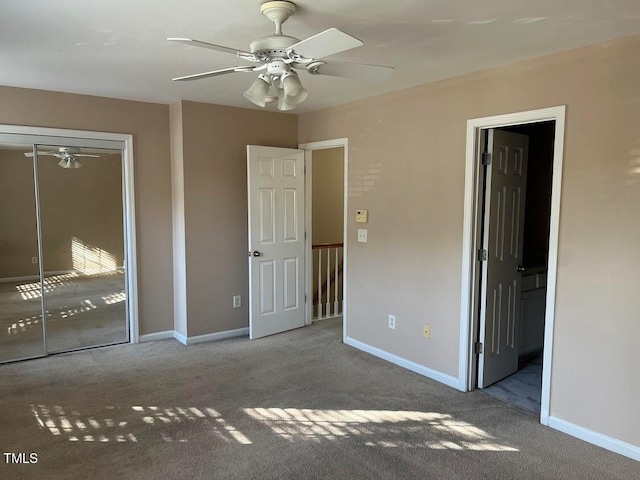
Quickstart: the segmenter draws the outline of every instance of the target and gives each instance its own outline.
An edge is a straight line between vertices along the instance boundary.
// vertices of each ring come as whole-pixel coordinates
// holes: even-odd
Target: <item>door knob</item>
[[[526,270],[526,268],[520,265],[518,265],[517,270],[519,272],[525,272]]]
[[[262,255],[261,254],[259,251],[253,251],[253,255],[254,257],[258,257]]]

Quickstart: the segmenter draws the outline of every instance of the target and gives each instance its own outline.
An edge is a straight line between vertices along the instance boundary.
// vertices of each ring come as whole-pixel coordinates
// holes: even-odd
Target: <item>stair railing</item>
[[[314,290],[313,305],[313,320],[333,318],[342,315],[343,251],[343,243],[326,243],[312,245],[312,250],[317,253],[317,259],[314,259],[314,276],[317,280]]]

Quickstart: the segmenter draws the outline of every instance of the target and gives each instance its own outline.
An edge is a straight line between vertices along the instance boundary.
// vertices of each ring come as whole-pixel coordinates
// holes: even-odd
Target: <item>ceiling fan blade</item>
[[[251,55],[251,53],[235,49],[228,47],[218,45],[196,40],[187,38],[167,38],[168,41],[172,41],[185,44],[190,45],[206,48],[232,54],[237,56],[240,55]]]
[[[194,80],[216,76],[222,75],[235,72],[241,72],[252,71],[254,67],[232,67],[230,68],[222,69],[213,71],[196,74],[179,77],[171,79],[174,81],[187,81]]]
[[[336,28],[331,28],[299,42],[290,47],[295,52],[307,58],[318,59],[342,52],[363,45],[362,41]]]
[[[98,155],[90,154],[74,153],[73,155],[76,157],[86,157],[99,158],[102,156]]]
[[[354,63],[334,62],[330,62],[321,65],[315,68],[312,73],[317,74],[355,79],[375,82],[378,81],[380,82],[386,80],[394,71],[393,67],[370,65]]]
[[[58,152],[41,151],[37,151],[39,156],[43,155],[47,155],[54,156],[58,154]],[[32,157],[34,156],[33,152],[26,152],[23,154],[27,157]]]

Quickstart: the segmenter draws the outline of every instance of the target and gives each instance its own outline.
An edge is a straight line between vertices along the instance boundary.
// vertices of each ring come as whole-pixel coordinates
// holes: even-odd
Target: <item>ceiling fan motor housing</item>
[[[72,155],[75,154],[80,153],[80,148],[74,147],[59,147],[59,152],[62,154],[68,154]]]
[[[271,58],[286,58],[286,50],[301,40],[287,35],[279,34],[272,34],[253,41],[250,45],[250,52],[254,54],[263,54]]]

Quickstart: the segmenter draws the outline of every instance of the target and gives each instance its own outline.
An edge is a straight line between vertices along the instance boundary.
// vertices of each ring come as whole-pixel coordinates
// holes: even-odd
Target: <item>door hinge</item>
[[[478,252],[478,261],[487,261],[488,257],[488,253],[486,249],[479,249]]]
[[[473,353],[476,354],[482,354],[483,352],[483,344],[479,342],[475,342],[473,348]]]
[[[485,153],[482,153],[482,165],[490,165],[491,163],[491,153],[487,152],[483,152]]]
[[[304,299],[305,305],[307,302],[307,296],[305,293]]]
[[[304,239],[306,242],[307,238],[307,232],[305,229],[304,234]]]

